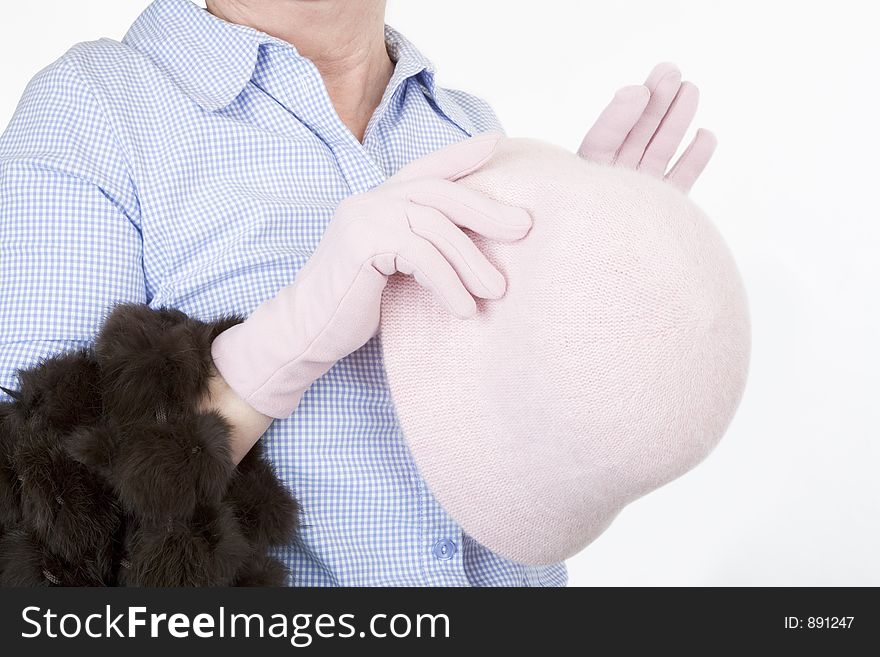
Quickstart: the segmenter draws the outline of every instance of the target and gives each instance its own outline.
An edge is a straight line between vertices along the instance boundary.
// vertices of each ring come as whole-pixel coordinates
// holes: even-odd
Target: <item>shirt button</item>
[[[451,539],[443,538],[436,542],[433,547],[433,554],[437,559],[446,560],[451,559],[454,555],[457,549],[455,544]]]

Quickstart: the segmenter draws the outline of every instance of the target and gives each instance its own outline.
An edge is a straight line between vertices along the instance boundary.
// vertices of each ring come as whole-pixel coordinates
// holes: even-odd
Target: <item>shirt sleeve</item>
[[[117,301],[147,302],[138,202],[128,163],[104,112],[68,54],[38,73],[29,83],[0,142],[0,386],[18,390],[17,371],[51,355],[91,344],[101,323]],[[0,402],[9,397],[0,391]]]

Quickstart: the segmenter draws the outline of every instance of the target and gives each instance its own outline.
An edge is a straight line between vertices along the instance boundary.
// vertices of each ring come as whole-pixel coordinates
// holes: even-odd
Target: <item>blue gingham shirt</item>
[[[89,344],[112,305],[125,300],[178,309],[205,321],[229,311],[247,314],[290,282],[314,250],[339,201],[374,187],[408,162],[445,145],[500,125],[488,104],[472,95],[435,86],[433,65],[396,31],[386,27],[387,48],[396,65],[391,79],[360,143],[337,116],[316,67],[290,44],[249,27],[227,23],[187,0],[154,0],[120,42],[106,39],[78,44],[32,79],[0,143],[0,385],[17,389],[16,371],[46,356]],[[499,557],[469,538],[436,501],[415,469],[389,396],[378,335],[314,382],[289,420],[275,420],[263,437],[269,457],[303,507],[298,541],[276,552],[292,571],[292,585],[564,585],[565,564],[531,568]]]

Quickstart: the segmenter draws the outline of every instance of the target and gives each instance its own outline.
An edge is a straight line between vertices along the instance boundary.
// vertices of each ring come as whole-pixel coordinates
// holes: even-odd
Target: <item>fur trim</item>
[[[20,483],[21,514],[23,521],[40,541],[64,560],[76,562],[88,559],[97,560],[109,568],[111,542],[121,523],[119,506],[111,489],[93,472],[69,456],[57,433],[50,429],[33,428],[33,422],[29,422],[27,427],[18,436],[12,458]]]
[[[0,541],[0,586],[5,587],[97,586],[107,585],[109,575],[93,562],[85,561],[75,564],[68,562],[52,553],[34,534],[25,529],[17,528],[6,533]]]
[[[18,527],[5,533],[0,543],[0,586],[7,587],[25,586],[30,587],[45,587],[62,584],[60,574],[65,570],[59,559],[47,559],[39,542],[28,532]]]
[[[230,585],[235,575],[252,553],[250,546],[240,531],[237,521],[229,508],[200,506],[189,520],[167,520],[163,522],[141,524],[130,533],[126,547],[131,565],[124,570],[124,585],[129,586],[174,586],[178,587]]]
[[[124,432],[119,425],[109,418],[102,418],[96,425],[89,427],[80,427],[63,437],[66,452],[75,460],[92,470],[101,474],[106,478],[109,478],[112,465]]]
[[[236,576],[232,586],[245,587],[274,587],[285,586],[288,573],[283,564],[277,559],[271,556],[258,556],[243,564]]]
[[[226,490],[233,468],[229,452],[230,426],[219,414],[211,412],[182,416],[167,422],[144,421],[128,430],[123,440],[117,441],[117,448],[112,457],[113,464],[110,470],[110,479],[127,511],[146,519],[158,521],[170,517],[186,518],[192,515],[198,504],[218,504]]]
[[[285,486],[278,477],[272,465],[265,457],[263,444],[259,441],[242,460],[235,472],[225,500],[235,508],[245,534],[258,553],[265,553],[272,545],[285,545],[292,541],[295,531],[295,522],[298,517],[298,505]]]
[[[51,357],[19,373],[20,391],[9,391],[14,401],[0,404],[0,584],[8,586],[101,585],[158,586],[285,585],[288,571],[268,551],[293,540],[298,506],[264,455],[259,442],[236,469],[230,460],[230,424],[219,412],[197,410],[214,366],[209,349],[215,335],[244,319],[231,315],[207,324],[176,310],[154,310],[139,304],[119,304],[108,317],[92,348]]]
[[[107,318],[93,347],[101,370],[105,406],[108,412],[122,421],[135,421],[173,413],[176,409],[191,409],[207,390],[212,368],[210,349],[212,341],[219,333],[244,319],[238,315],[227,316],[209,324],[190,318],[178,309],[153,309],[143,304],[128,303],[117,305]]]
[[[0,537],[2,537],[5,528],[10,528],[18,523],[21,519],[19,490],[16,473],[11,460],[11,453],[13,442],[12,428],[10,426],[14,408],[12,403],[0,403]]]
[[[20,388],[17,393],[18,401],[14,412],[32,420],[38,418],[54,430],[69,431],[79,426],[88,426],[97,421],[101,414],[100,372],[94,358],[88,350],[84,348],[45,359],[36,365],[19,371]]]

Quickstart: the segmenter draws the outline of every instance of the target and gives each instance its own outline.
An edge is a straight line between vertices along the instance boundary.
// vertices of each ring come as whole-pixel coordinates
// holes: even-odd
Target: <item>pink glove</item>
[[[713,133],[702,128],[698,130],[693,140],[668,173],[667,166],[678,148],[697,110],[699,91],[691,82],[681,82],[681,73],[674,64],[661,63],[654,68],[644,84],[621,88],[585,137],[579,150],[580,157],[601,164],[613,164],[642,171],[666,180],[687,193],[710,160],[717,143]]]
[[[339,205],[314,253],[289,285],[258,307],[245,321],[219,334],[211,346],[216,368],[236,394],[256,410],[273,418],[289,418],[307,388],[337,361],[365,344],[378,331],[381,297],[389,276],[397,272],[409,275],[435,295],[439,303],[459,318],[471,318],[476,312],[475,296],[491,300],[504,296],[507,281],[459,227],[467,228],[489,239],[513,242],[525,236],[531,227],[531,216],[523,209],[506,206],[453,181],[479,169],[489,160],[502,135],[485,133],[433,153],[410,164],[375,189],[347,198]]]

